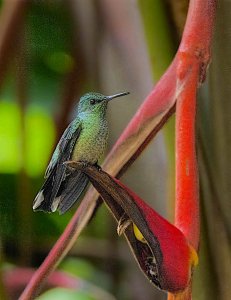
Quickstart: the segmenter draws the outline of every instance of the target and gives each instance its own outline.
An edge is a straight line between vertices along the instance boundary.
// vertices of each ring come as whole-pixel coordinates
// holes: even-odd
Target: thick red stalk
[[[189,8],[185,27],[182,39],[179,50],[181,52],[186,52],[194,56],[194,57],[198,57],[199,61],[204,63],[206,68],[210,58],[211,41],[214,25],[215,14],[217,2],[216,0],[190,0]]]
[[[195,125],[196,103],[196,93],[198,85],[204,81],[206,69],[210,59],[210,50],[216,4],[216,0],[191,0],[186,24],[181,44],[178,53],[178,57],[179,61],[177,73],[177,84],[182,85],[182,80],[184,83],[184,87],[177,100],[176,113],[176,211],[175,224],[185,235],[188,240],[195,249],[198,249],[199,239],[199,214],[198,181],[197,166],[195,144]]]
[[[195,124],[196,102],[196,94],[198,78],[198,64],[191,65],[191,69],[187,70],[189,78],[186,82],[184,90],[177,100],[176,113],[176,181],[175,224],[183,233],[193,247],[198,250],[199,236],[199,202],[198,179],[197,165],[195,145]]]
[[[198,179],[197,165],[195,145],[195,125],[196,103],[196,93],[198,80],[199,68],[198,64],[191,64],[185,61],[183,66],[190,65],[192,66],[186,71],[188,79],[186,79],[184,90],[177,100],[176,111],[176,187],[175,216],[175,226],[180,229],[191,245],[198,251],[200,228],[199,198]],[[183,293],[173,295],[169,294],[168,300],[190,300],[192,296],[191,293],[191,281],[190,283]],[[182,74],[178,74],[180,79]],[[186,60],[189,58],[181,58]]]
[[[196,104],[196,92],[199,84],[204,81],[206,73],[206,69],[210,59],[210,50],[214,21],[216,4],[216,0],[202,1],[204,0],[191,0],[185,29],[180,47],[178,53],[178,57],[179,61],[177,73],[177,81],[182,87],[182,81],[184,81],[185,85],[177,100],[176,111],[176,181],[175,226],[181,230],[191,245],[198,251],[199,244],[200,230],[199,196],[198,177],[195,143],[195,126]],[[169,293],[168,300],[190,300],[192,296],[190,283],[189,287],[182,293],[174,295]]]

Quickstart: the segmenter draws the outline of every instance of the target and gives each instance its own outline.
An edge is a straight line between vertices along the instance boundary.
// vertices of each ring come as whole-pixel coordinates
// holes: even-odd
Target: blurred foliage
[[[38,1],[34,1],[30,7],[25,26],[27,47],[26,52],[28,56],[29,67],[28,70],[28,86],[30,93],[30,103],[36,102],[43,107],[52,111],[55,111],[60,99],[60,88],[64,79],[64,75],[68,73],[73,66],[73,59],[70,53],[72,46],[72,30],[69,13],[66,5],[63,5],[62,1],[52,2]]]
[[[88,260],[72,258],[68,258],[60,265],[60,269],[69,273],[76,276],[78,278],[84,279],[93,283],[100,287],[105,289],[109,289],[110,288],[112,284],[109,276],[107,276],[104,272],[99,270],[99,265],[97,268],[97,264],[94,265]]]
[[[25,116],[24,115],[25,121],[26,156],[24,161],[21,159],[19,150],[21,141],[20,118],[19,106],[15,103],[3,101],[0,104],[0,117],[2,126],[0,128],[0,142],[1,146],[0,155],[0,171],[3,173],[16,173],[24,166],[29,176],[38,176],[43,173],[51,152],[55,138],[55,131],[54,124],[49,114],[39,106],[35,106],[35,105],[28,107]]]
[[[55,299],[60,300],[64,299],[71,300],[77,300],[75,299],[82,300],[95,300],[100,298],[92,297],[94,296],[89,294],[89,293],[81,291],[77,291],[61,288],[54,288],[56,289],[52,289],[42,294],[42,295],[36,298],[39,300],[51,300]]]

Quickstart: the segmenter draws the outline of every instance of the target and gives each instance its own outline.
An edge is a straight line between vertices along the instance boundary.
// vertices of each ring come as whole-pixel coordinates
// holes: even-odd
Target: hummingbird
[[[89,181],[86,175],[78,170],[74,170],[67,166],[66,162],[70,160],[84,162],[89,164],[98,165],[98,161],[104,152],[106,147],[109,133],[106,114],[108,103],[110,100],[130,94],[128,92],[124,92],[109,96],[94,92],[90,92],[82,96],[79,102],[76,116],[66,129],[56,147],[45,173],[45,181],[33,202],[33,211],[55,212],[57,209],[61,215],[71,208],[76,201],[80,198]]]

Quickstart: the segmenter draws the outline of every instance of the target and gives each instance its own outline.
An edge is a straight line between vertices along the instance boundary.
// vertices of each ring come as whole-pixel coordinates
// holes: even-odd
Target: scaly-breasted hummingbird
[[[80,197],[89,182],[88,178],[84,174],[77,170],[70,170],[65,163],[70,160],[86,162],[92,164],[96,164],[106,148],[108,137],[108,126],[106,118],[106,113],[108,102],[113,99],[119,97],[129,94],[128,92],[119,93],[111,96],[105,96],[99,93],[91,93],[84,94],[80,99],[76,117],[69,125],[64,132],[55,150],[45,173],[45,181],[41,189],[34,200],[33,207],[34,210],[41,210],[47,212],[53,212],[58,209],[61,214],[65,213]]]

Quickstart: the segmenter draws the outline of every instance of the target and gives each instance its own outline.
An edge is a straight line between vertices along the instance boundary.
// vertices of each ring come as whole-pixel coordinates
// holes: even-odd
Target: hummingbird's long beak
[[[121,92],[123,93],[119,93],[114,95],[108,96],[106,97],[107,101],[109,101],[115,98],[123,96],[130,94],[129,92]]]

